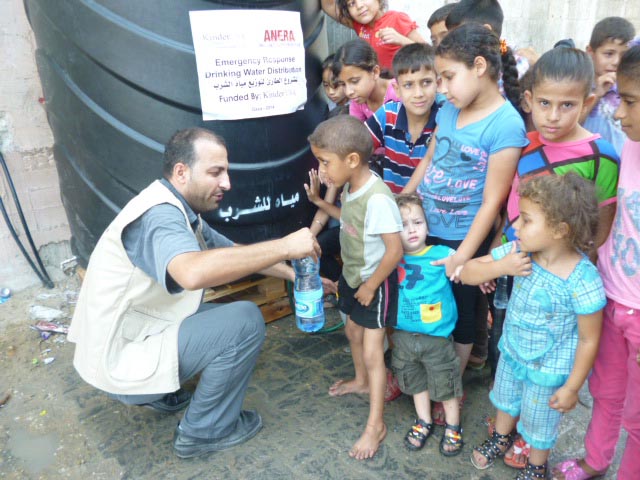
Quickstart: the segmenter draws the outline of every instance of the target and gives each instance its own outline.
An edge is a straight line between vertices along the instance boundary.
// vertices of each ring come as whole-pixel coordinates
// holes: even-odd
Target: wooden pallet
[[[261,310],[266,324],[279,319],[292,313],[284,280],[271,277],[262,277],[258,278],[253,278],[232,283],[205,290],[203,302],[226,303],[243,300],[250,301],[258,305]]]
[[[254,302],[261,310],[266,324],[274,321],[292,313],[285,281],[277,278],[260,276],[254,278],[242,280],[232,283],[219,286],[215,288],[205,289],[203,302],[226,303],[243,300]],[[82,282],[86,272],[84,268],[77,266],[76,272]]]

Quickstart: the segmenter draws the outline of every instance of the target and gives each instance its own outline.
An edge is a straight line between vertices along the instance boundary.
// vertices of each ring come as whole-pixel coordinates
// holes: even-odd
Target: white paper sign
[[[203,120],[226,120],[261,117],[291,113],[303,108],[307,100],[306,89],[304,46],[299,12],[263,10],[214,10],[214,11],[189,11],[198,74]]]

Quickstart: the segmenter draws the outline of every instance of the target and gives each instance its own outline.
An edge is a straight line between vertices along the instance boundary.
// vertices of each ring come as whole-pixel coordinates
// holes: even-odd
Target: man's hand
[[[321,253],[320,247],[315,237],[309,228],[305,227],[282,238],[283,245],[288,259],[298,259],[310,256],[314,258],[317,261]]]

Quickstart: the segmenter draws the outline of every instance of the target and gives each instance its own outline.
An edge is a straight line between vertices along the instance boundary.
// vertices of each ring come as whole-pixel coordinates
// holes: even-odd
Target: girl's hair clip
[[[508,46],[506,41],[503,37],[503,39],[500,39],[500,51],[501,55],[505,55],[506,54],[508,50]]]

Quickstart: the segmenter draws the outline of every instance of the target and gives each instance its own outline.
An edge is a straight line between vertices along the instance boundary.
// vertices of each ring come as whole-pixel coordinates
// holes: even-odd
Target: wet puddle
[[[58,445],[57,437],[55,434],[39,435],[33,435],[24,430],[17,430],[12,431],[8,443],[8,449],[13,457],[22,462],[25,469],[31,473],[37,473],[52,464],[55,458],[54,455]]]

